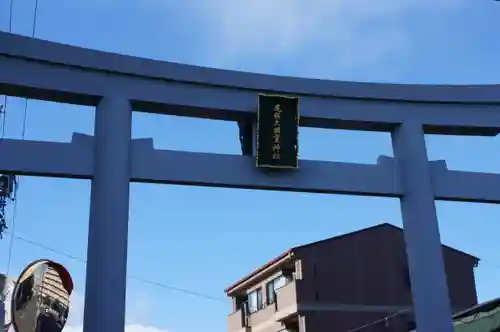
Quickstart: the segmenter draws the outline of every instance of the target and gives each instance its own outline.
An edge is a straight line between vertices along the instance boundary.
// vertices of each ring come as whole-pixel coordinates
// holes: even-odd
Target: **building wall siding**
[[[405,250],[403,232],[396,228],[388,226],[374,229],[368,232],[360,232],[332,241],[327,241],[299,248],[299,256],[302,261],[304,280],[297,287],[298,302],[315,302],[320,306],[331,306],[336,304],[411,307],[412,303]],[[452,307],[457,311],[477,304],[477,300],[473,268],[475,259],[449,248],[444,247],[443,252],[451,297]],[[346,332],[352,329],[385,317],[394,312],[352,312],[326,311],[305,312],[307,332],[323,331],[336,332]],[[369,328],[363,329],[364,332],[377,331],[383,327],[387,331],[404,331],[412,317],[410,313],[399,315],[382,324],[377,324]]]
[[[322,241],[294,249],[296,272],[295,288],[302,328],[301,332],[347,332],[366,324],[379,320],[377,324],[363,328],[363,332],[379,331],[390,332],[408,331],[409,324],[413,321],[411,293],[403,230],[387,225],[353,233],[331,240]],[[443,251],[452,305],[456,311],[465,309],[477,304],[477,299],[474,276],[474,265],[477,259],[444,246]],[[248,293],[258,288],[262,289],[264,308],[248,316],[249,332],[278,332],[285,326],[276,320],[274,305],[266,307],[266,283],[282,273],[278,269],[267,274],[257,283],[247,288],[244,293]],[[387,320],[383,318],[403,309],[408,311]]]

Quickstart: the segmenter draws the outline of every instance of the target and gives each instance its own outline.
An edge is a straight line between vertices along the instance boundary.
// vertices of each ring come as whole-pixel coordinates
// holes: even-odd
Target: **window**
[[[287,284],[289,280],[290,279],[282,275],[267,283],[266,287],[267,303],[269,305],[275,303],[276,299],[276,291]]]
[[[247,295],[243,296],[236,296],[234,300],[235,302],[236,311],[237,310],[239,310],[243,308],[246,304],[248,299]]]
[[[262,291],[260,288],[255,290],[248,294],[248,311],[250,314],[262,309]]]
[[[270,282],[268,282],[266,286],[267,304],[269,305],[274,303],[275,301],[276,293],[275,295],[274,282],[272,281]]]

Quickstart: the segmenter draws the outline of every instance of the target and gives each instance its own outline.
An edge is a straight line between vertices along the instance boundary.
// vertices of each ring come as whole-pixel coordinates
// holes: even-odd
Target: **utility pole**
[[[5,308],[3,296],[0,300],[0,327],[3,329],[1,330],[5,330]]]
[[[1,331],[6,332],[8,331],[11,324],[11,312],[10,308],[14,286],[14,281],[5,274],[0,274],[0,325]]]
[[[7,275],[0,274],[0,327],[4,332],[5,330],[5,317],[6,313],[5,309],[6,291],[7,287],[8,279]]]

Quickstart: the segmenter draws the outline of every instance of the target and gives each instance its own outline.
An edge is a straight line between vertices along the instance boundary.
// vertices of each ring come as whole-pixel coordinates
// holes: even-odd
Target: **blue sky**
[[[500,29],[500,3],[487,0],[327,0],[301,1],[185,0],[88,0],[84,1],[40,0],[36,37],[80,46],[169,61],[239,70],[328,79],[383,82],[464,84],[498,83],[500,71],[498,33]],[[389,199],[133,184],[131,190],[129,274],[223,299],[225,286],[289,247],[384,222],[402,225],[398,201]],[[20,236],[85,260],[90,183],[85,181],[36,178],[21,178],[15,232]],[[152,326],[172,332],[225,331],[229,304],[195,297],[157,287],[132,279],[128,283],[128,311],[129,331],[147,331],[143,326]],[[485,300],[498,296],[497,281],[500,276],[499,245],[497,241],[499,207],[491,205],[437,202],[442,241],[483,259],[476,272],[479,300]],[[135,113],[133,120],[133,137],[154,137],[156,148],[239,154],[238,128],[233,123]],[[373,163],[380,154],[392,155],[389,135],[302,128],[300,134],[301,158]],[[92,133],[94,113],[91,108],[35,101],[29,101],[26,139],[69,141],[73,132]],[[434,137],[427,137],[429,158],[446,160],[450,168],[462,170],[500,172],[499,138]],[[76,329],[81,323],[81,295],[84,291],[85,264],[16,239],[13,244],[10,273],[16,275],[29,261],[42,257],[53,258],[66,265],[74,276],[76,285],[75,307],[71,325]],[[31,35],[34,0],[14,0],[13,32]],[[24,100],[9,97],[6,136],[21,138]],[[0,29],[8,29],[8,0],[0,2]],[[0,252],[8,253],[9,240],[0,240]],[[7,269],[7,255],[1,254],[0,269]],[[267,217],[262,219],[262,210],[267,211]]]

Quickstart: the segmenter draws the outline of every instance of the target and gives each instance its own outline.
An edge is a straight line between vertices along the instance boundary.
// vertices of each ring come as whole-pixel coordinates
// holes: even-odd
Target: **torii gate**
[[[71,143],[27,141],[5,139],[0,144],[0,163],[0,172],[24,175],[91,179],[92,183],[89,228],[84,323],[84,332],[118,332],[124,330],[129,192],[129,182],[158,183],[322,193],[395,197],[400,198],[416,320],[419,332],[453,332],[450,306],[434,200],[500,203],[500,174],[449,171],[443,161],[428,162],[423,133],[495,136],[500,130],[500,86],[434,86],[358,83],[292,78],[212,69],[144,59],[86,49],[0,32],[0,94],[96,107],[94,136],[75,134]],[[301,126],[391,132],[395,158],[381,157],[376,165],[302,160],[299,170],[282,173],[259,171],[252,156],[243,156],[158,150],[154,148],[152,139],[131,139],[132,110],[147,112],[236,121],[255,118],[257,94],[262,92],[300,96]]]

